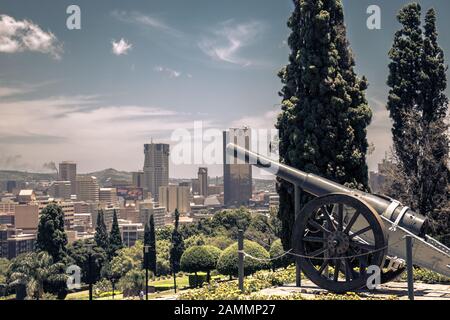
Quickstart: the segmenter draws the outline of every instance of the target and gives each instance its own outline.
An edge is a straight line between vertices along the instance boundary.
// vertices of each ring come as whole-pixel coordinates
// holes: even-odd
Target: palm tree
[[[30,299],[40,299],[44,293],[44,282],[49,280],[56,281],[65,281],[65,275],[61,271],[64,267],[64,263],[58,263],[54,264],[51,256],[45,251],[35,253],[34,252],[23,255],[14,264],[11,276],[11,285],[17,285],[21,284],[26,286],[27,297]]]

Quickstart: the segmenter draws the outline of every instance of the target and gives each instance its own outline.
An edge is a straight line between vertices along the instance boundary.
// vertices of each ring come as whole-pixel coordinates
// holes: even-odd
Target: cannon
[[[226,146],[229,157],[260,168],[268,169],[278,177],[292,184],[295,189],[295,221],[292,237],[292,254],[296,259],[297,265],[310,280],[323,289],[338,293],[358,290],[366,286],[370,275],[369,268],[373,266],[379,267],[382,283],[393,281],[405,271],[405,261],[408,256],[404,238],[411,237],[413,246],[413,260],[414,264],[450,278],[450,249],[438,241],[427,235],[428,222],[426,217],[415,212],[398,201],[382,195],[376,195],[349,188],[319,176],[301,171],[285,165],[231,143]],[[301,190],[315,197],[300,210],[300,194]]]

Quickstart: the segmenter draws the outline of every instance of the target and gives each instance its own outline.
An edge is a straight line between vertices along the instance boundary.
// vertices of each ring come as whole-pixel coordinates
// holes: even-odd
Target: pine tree
[[[97,220],[96,232],[94,238],[94,239],[97,245],[98,246],[105,250],[105,252],[108,252],[109,248],[109,242],[107,229],[106,225],[104,221],[104,215],[103,210],[98,211]]]
[[[64,229],[64,213],[61,207],[55,204],[50,204],[43,209],[40,214],[37,234],[36,249],[39,251],[44,251],[51,255],[54,263],[61,262],[66,256],[67,236]]]
[[[372,114],[366,100],[364,92],[367,88],[366,78],[359,79],[354,72],[355,63],[346,36],[342,1],[338,0],[317,1],[313,0],[294,0],[295,8],[287,26],[293,31],[287,40],[291,50],[288,65],[280,71],[279,75],[284,86],[280,93],[283,98],[282,109],[277,126],[280,136],[280,158],[283,163],[310,173],[314,173],[350,187],[368,190],[368,169],[366,163],[366,155],[368,148],[366,129],[370,123]],[[282,239],[285,250],[290,248],[291,229],[294,223],[294,186],[279,180],[278,189],[280,196],[280,208],[278,216],[282,222]],[[310,200],[309,196],[302,192],[301,206]]]
[[[184,242],[181,234],[179,231],[179,219],[180,215],[177,208],[175,211],[175,220],[174,229],[172,233],[171,243],[170,256],[170,263],[173,275],[175,292],[176,292],[176,275],[180,270],[180,263],[181,257],[185,249]]]
[[[390,72],[388,84],[391,88],[388,103],[388,109],[393,122],[393,128],[394,150],[399,171],[403,174],[403,181],[397,182],[404,191],[403,200],[420,213],[431,218],[434,234],[444,233],[448,231],[450,220],[445,216],[448,211],[448,190],[449,172],[447,167],[449,150],[447,133],[448,129],[445,119],[448,109],[448,100],[445,94],[447,86],[446,69],[443,50],[439,46],[436,25],[436,13],[433,8],[427,12],[423,32],[421,26],[421,8],[419,4],[413,3],[407,5],[401,9],[398,15],[398,20],[403,27],[395,34],[393,47],[390,52],[391,62],[389,66]]]
[[[117,215],[116,210],[114,210],[113,215],[113,221],[111,230],[109,238],[109,253],[110,257],[113,257],[118,253],[116,252],[124,247],[122,241],[121,235],[118,223]]]
[[[152,271],[155,276],[156,274],[156,268],[157,264],[156,257],[156,238],[154,221],[154,217],[152,214],[150,217],[150,222],[145,225],[144,236],[144,245],[149,247],[148,252],[144,260],[145,260],[145,267]]]
[[[397,17],[398,21],[402,24],[403,28],[395,33],[394,43],[389,55],[392,61],[389,65],[390,74],[388,80],[388,84],[391,88],[389,95],[387,107],[393,122],[392,135],[393,133],[394,151],[402,164],[405,171],[405,175],[409,177],[417,176],[418,170],[419,144],[417,143],[418,135],[416,122],[418,113],[422,104],[422,97],[420,93],[422,80],[421,75],[422,66],[421,61],[423,42],[420,17],[421,15],[421,7],[416,3],[412,3],[402,8]]]

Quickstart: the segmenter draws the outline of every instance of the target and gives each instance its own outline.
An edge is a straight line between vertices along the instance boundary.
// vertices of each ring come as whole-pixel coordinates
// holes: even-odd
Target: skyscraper
[[[209,196],[208,195],[208,169],[203,167],[204,168],[200,167],[198,172],[199,188],[199,194],[205,197]]]
[[[77,187],[77,199],[83,201],[87,201],[98,202],[99,200],[99,186],[97,180],[97,178],[92,176],[78,176],[76,181]]]
[[[225,206],[236,206],[247,205],[252,196],[252,165],[244,163],[228,156],[226,152],[226,147],[228,143],[233,143],[245,148],[250,149],[250,142],[251,140],[250,129],[246,128],[240,129],[231,128],[228,132],[226,130],[223,134],[224,175],[224,202]]]
[[[71,194],[75,195],[77,190],[76,186],[77,170],[77,166],[75,162],[68,161],[64,161],[59,164],[59,181],[70,181],[71,183]]]
[[[144,171],[143,180],[143,186],[155,199],[158,199],[159,193],[159,187],[163,186],[167,186],[169,182],[169,158],[170,146],[167,144],[156,144],[152,143],[150,144],[145,144],[144,149],[145,159],[143,171]]]
[[[138,188],[142,188],[143,186],[143,180],[144,174],[142,171],[138,171],[136,172],[132,172],[132,186]]]

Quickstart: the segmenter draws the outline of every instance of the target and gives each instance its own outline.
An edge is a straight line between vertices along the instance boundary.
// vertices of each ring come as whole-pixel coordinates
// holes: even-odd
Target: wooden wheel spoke
[[[316,237],[308,236],[303,238],[303,241],[308,242],[323,243],[327,241],[327,239],[319,237]]]
[[[319,270],[318,271],[321,276],[326,267],[328,267],[329,263],[329,261],[327,258],[322,264]]]
[[[357,275],[352,266],[351,262],[347,257],[345,260],[344,258],[345,268],[345,272],[347,281],[358,278],[357,277]]]
[[[343,231],[343,213],[344,205],[341,203],[339,203],[338,206],[338,213],[337,217],[338,227],[338,231]]]
[[[362,250],[368,251],[372,251],[376,250],[375,246],[367,244],[362,243],[360,242],[352,241],[350,244],[351,246],[356,247]]]
[[[350,239],[352,239],[367,232],[368,231],[369,231],[373,228],[370,225],[354,233],[350,236]]]
[[[353,215],[351,219],[347,225],[344,231],[344,233],[348,234],[350,231],[352,227],[356,221],[360,214],[359,210],[358,212],[357,210]]]
[[[328,248],[323,248],[323,247],[321,248],[316,250],[311,253],[310,253],[306,255],[313,258],[318,256],[328,250],[326,249]]]
[[[334,226],[334,224],[331,218],[331,216],[328,212],[328,211],[325,206],[324,206],[320,208],[320,211],[324,213],[323,214],[328,223],[328,226],[334,231],[336,230]]]
[[[320,225],[320,224],[313,220],[309,220],[308,223],[312,226],[328,234],[332,232],[331,231],[324,228],[324,226]]]
[[[341,265],[341,261],[342,260],[339,259],[335,260],[335,262],[333,279],[336,283],[337,282],[339,278],[339,274]]]

